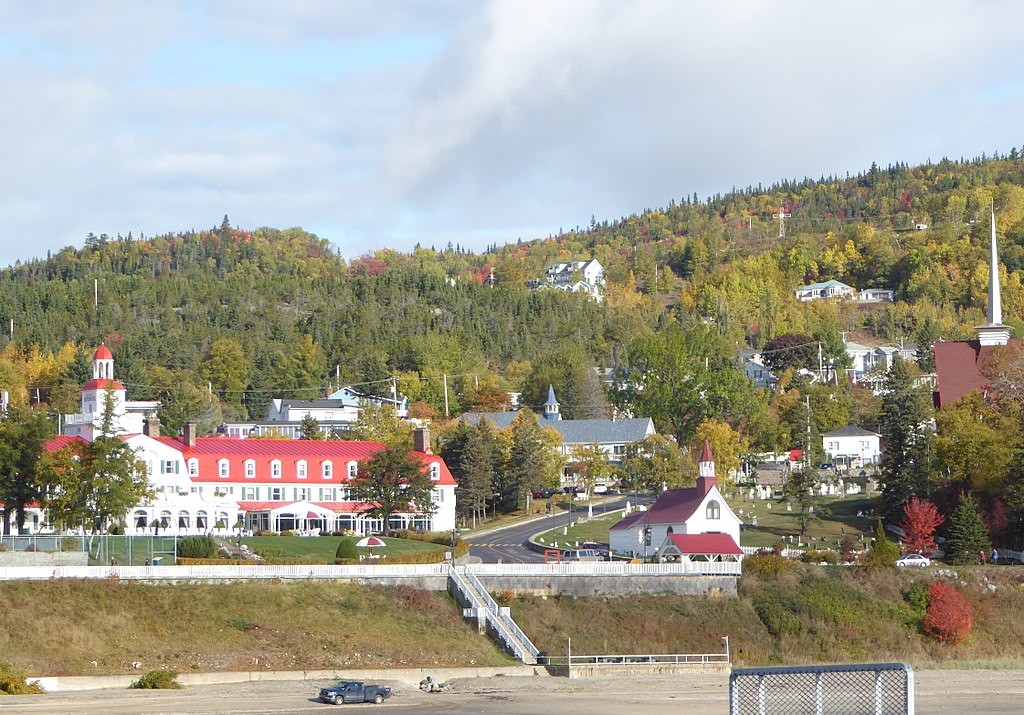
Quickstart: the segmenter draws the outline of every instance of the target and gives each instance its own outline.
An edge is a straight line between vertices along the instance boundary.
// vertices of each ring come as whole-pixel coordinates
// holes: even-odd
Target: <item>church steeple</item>
[[[981,346],[991,346],[1006,345],[1009,339],[1011,327],[1002,323],[1001,293],[1000,289],[998,255],[996,235],[996,225],[993,206],[991,217],[990,258],[990,274],[988,298],[987,324],[976,327],[979,342]]]
[[[547,400],[544,406],[544,419],[548,420],[557,421],[561,420],[560,407],[555,397],[553,386],[549,384],[549,391]]]

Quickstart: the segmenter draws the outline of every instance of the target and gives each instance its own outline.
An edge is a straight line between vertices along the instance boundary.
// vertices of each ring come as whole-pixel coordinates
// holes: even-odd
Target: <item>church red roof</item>
[[[742,555],[742,551],[729,534],[721,533],[702,533],[700,534],[670,534],[669,538],[682,554],[702,554],[715,555],[719,554]]]
[[[111,351],[107,348],[105,344],[101,344],[94,354],[94,360],[112,360],[113,358]]]
[[[1010,339],[1006,346],[981,346],[978,340],[939,342],[934,343],[934,353],[937,381],[937,387],[934,396],[935,405],[940,408],[951,404],[963,396],[974,391],[986,392],[989,380],[983,374],[994,358],[1004,351],[1011,348],[1021,349],[1022,339]]]

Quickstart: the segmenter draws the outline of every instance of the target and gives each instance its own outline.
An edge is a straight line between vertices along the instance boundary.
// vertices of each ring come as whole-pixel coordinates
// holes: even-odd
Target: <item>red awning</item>
[[[322,517],[317,513],[312,511],[308,511],[306,519],[319,519]]]

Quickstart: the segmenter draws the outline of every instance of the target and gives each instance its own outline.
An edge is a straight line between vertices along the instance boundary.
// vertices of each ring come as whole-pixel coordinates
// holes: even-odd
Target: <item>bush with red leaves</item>
[[[969,636],[973,626],[971,604],[955,587],[944,583],[934,583],[929,587],[927,609],[923,623],[924,629],[927,634],[944,643],[959,644]]]

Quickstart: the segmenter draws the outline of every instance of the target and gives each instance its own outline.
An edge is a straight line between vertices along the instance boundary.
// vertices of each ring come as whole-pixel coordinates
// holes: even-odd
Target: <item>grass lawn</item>
[[[334,562],[337,549],[343,537],[332,536],[305,537],[268,535],[244,538],[242,542],[257,553],[277,559],[291,559],[310,560],[330,564]],[[449,547],[423,541],[385,537],[381,537],[387,546],[380,548],[361,548],[360,553],[368,555],[372,552],[374,556],[396,557],[417,553],[443,551]]]
[[[540,543],[556,548],[571,548],[577,544],[586,541],[593,541],[607,544],[609,537],[609,528],[622,519],[622,510],[597,515],[591,520],[585,520],[586,511],[580,511],[583,519],[574,522],[571,527],[560,527],[545,532],[535,539]]]
[[[807,527],[807,538],[821,546],[834,547],[844,534],[859,543],[862,534],[867,541],[874,535],[875,521],[867,516],[874,507],[873,500],[865,495],[845,498],[825,497],[820,500],[813,516]],[[795,541],[800,531],[797,513],[787,511],[785,502],[758,500],[754,502],[747,501],[731,502],[731,506],[744,522],[741,538],[741,546],[768,547],[788,536]],[[757,517],[757,526],[751,526],[752,516]],[[865,516],[857,516],[858,512]]]

